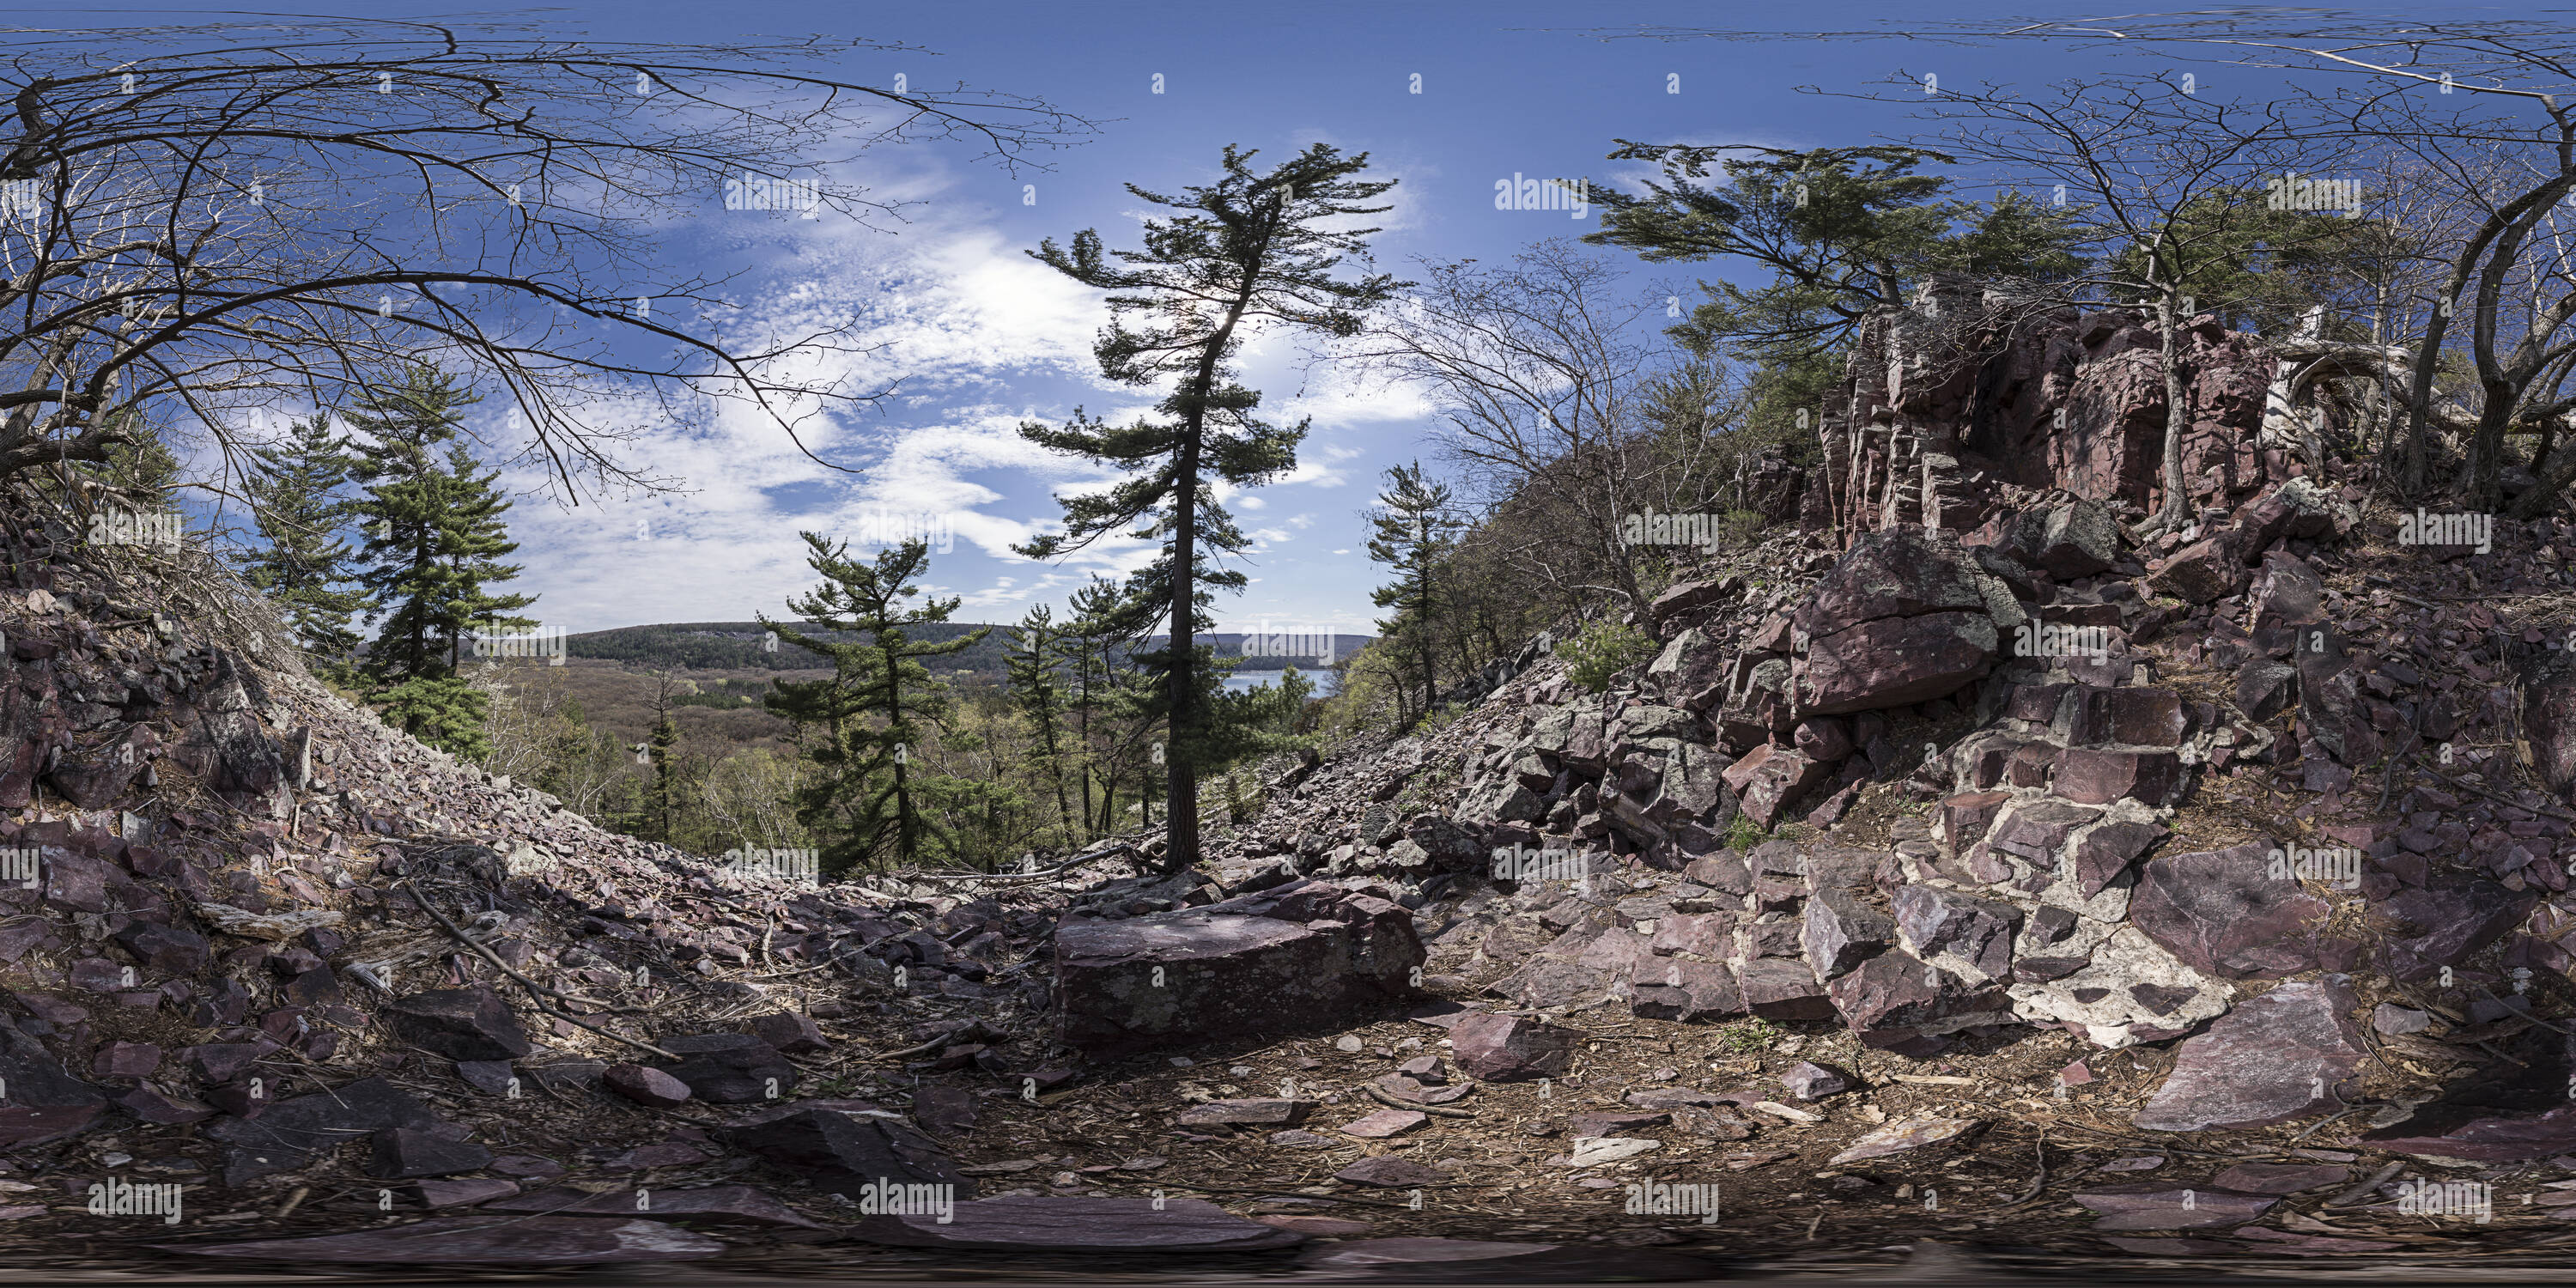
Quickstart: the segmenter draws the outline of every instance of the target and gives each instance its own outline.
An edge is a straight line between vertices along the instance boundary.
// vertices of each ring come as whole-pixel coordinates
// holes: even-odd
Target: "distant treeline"
[[[807,670],[816,667],[815,655],[782,642],[774,651],[766,647],[768,631],[757,622],[705,622],[647,625],[570,635],[565,640],[566,653],[574,657],[631,663],[653,668]],[[999,683],[1004,673],[1009,627],[996,627],[980,642],[940,662],[942,676],[968,682]],[[1328,668],[1317,655],[1241,654],[1247,638],[1257,645],[1270,645],[1277,637],[1260,633],[1227,632],[1199,635],[1201,643],[1213,643],[1220,658],[1241,658],[1243,671],[1268,671],[1294,667],[1304,672]],[[942,643],[985,628],[976,624],[944,623],[907,627],[912,638]],[[1346,634],[1332,636],[1332,659],[1337,660],[1357,653],[1372,637]],[[840,642],[844,634],[817,630],[816,636]],[[1153,636],[1144,643],[1147,648],[1160,646],[1163,637]]]

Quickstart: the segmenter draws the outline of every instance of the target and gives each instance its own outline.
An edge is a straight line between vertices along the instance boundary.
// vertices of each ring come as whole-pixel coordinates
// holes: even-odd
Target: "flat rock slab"
[[[0,1148],[40,1144],[62,1139],[86,1130],[101,1118],[105,1109],[104,1103],[81,1105],[0,1108]]]
[[[955,1204],[951,1220],[944,1224],[933,1214],[864,1216],[852,1229],[856,1237],[884,1245],[965,1250],[1096,1253],[1250,1251],[1287,1247],[1305,1242],[1305,1234],[1242,1219],[1203,1199],[1171,1198],[1160,1202],[1144,1198],[1006,1196]]]
[[[1216,1125],[1267,1126],[1288,1126],[1303,1122],[1315,1105],[1313,1101],[1271,1098],[1213,1100],[1192,1106],[1177,1117],[1176,1124],[1187,1126]]]
[[[1340,1128],[1343,1133],[1364,1139],[1385,1139],[1422,1126],[1430,1120],[1428,1115],[1415,1111],[1388,1108],[1369,1114]]]
[[[2271,875],[2266,842],[2257,841],[2223,850],[2167,855],[2144,864],[2128,910],[2135,925],[2193,969],[2226,978],[2277,977],[2308,969],[2315,964],[2313,939],[2330,911],[2325,901],[2304,891],[2297,881]]]
[[[652,1219],[784,1227],[823,1228],[760,1189],[739,1184],[691,1189],[649,1188],[639,1202],[637,1190],[621,1190],[594,1194],[568,1189],[539,1190],[485,1203],[481,1210],[489,1212],[559,1213],[578,1216],[648,1216]]]
[[[2248,1252],[2244,1245],[2208,1239],[2170,1238],[2165,1239],[2104,1236],[2103,1241],[2128,1252],[2143,1256],[2160,1257],[2178,1257],[2241,1256]]]
[[[1891,1155],[1955,1140],[1981,1125],[1982,1119],[1918,1118],[1890,1123],[1864,1134],[1830,1160],[1833,1165]]]
[[[1578,1246],[1419,1237],[1364,1240],[1313,1245],[1299,1254],[1298,1268],[1336,1279],[1374,1279],[1399,1282],[1546,1283],[1695,1281],[1715,1278],[1717,1273],[1711,1262],[1682,1254],[1588,1244]]]
[[[1385,1188],[1407,1188],[1445,1183],[1452,1179],[1448,1172],[1392,1155],[1361,1159],[1335,1173],[1334,1178],[1345,1182]]]
[[[2285,1195],[2346,1184],[2351,1178],[2352,1168],[2323,1164],[2283,1164],[2243,1163],[2232,1166],[2211,1179],[2214,1186],[2243,1193]]]
[[[1584,1030],[1549,1024],[1532,1018],[1489,1014],[1480,1014],[1463,1019],[1451,1028],[1453,1058],[1465,1074],[1488,1081],[1510,1081],[1562,1077],[1571,1064],[1574,1052],[1590,1035]]]
[[[2073,1195],[2077,1203],[2103,1215],[2093,1227],[2096,1231],[2117,1232],[2231,1227],[2247,1224],[2278,1204],[2278,1197],[2233,1192],[2221,1189],[2146,1184]]]
[[[1661,1148],[1663,1143],[1654,1139],[1615,1137],[1578,1138],[1564,1165],[1569,1167],[1584,1168],[1634,1158]]]
[[[2326,975],[2315,980],[2286,984],[2242,1004],[2181,1045],[2172,1072],[2132,1121],[2139,1128],[2161,1131],[2191,1131],[2262,1126],[2283,1122],[2335,1103],[2335,1085],[2352,1076],[2368,1053],[2352,1013],[2356,1001],[2347,975]]]
[[[404,1191],[415,1202],[429,1209],[471,1206],[520,1194],[520,1188],[515,1182],[497,1179],[465,1179],[461,1180],[421,1180]]]
[[[500,1219],[480,1215],[437,1218],[411,1225],[310,1238],[269,1240],[227,1244],[158,1245],[161,1250],[198,1255],[269,1261],[328,1263],[346,1262],[423,1264],[470,1263],[589,1264],[622,1262],[706,1260],[723,1255],[727,1246],[714,1239],[655,1221],[546,1216]]]

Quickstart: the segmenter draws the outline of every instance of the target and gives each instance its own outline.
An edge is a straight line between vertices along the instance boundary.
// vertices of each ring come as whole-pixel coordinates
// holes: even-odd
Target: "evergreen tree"
[[[644,789],[644,828],[637,834],[668,844],[674,843],[678,818],[685,801],[679,757],[680,732],[674,714],[671,676],[666,672],[656,672],[657,684],[654,705],[655,721],[646,744],[645,755],[652,773]]]
[[[463,642],[473,631],[488,636],[505,629],[526,629],[538,625],[534,619],[509,615],[535,602],[535,595],[492,594],[491,585],[515,579],[524,566],[500,564],[499,558],[515,551],[519,544],[508,540],[503,515],[513,506],[495,486],[501,472],[477,473],[477,463],[463,443],[451,443],[446,474],[446,509],[440,520],[440,553],[445,562],[446,598],[440,603],[433,624],[448,641],[450,671],[460,667]]]
[[[947,621],[959,602],[954,598],[903,605],[921,592],[915,582],[927,568],[927,544],[917,539],[883,550],[872,564],[856,561],[818,534],[807,532],[808,564],[825,579],[815,591],[787,605],[799,618],[830,631],[859,635],[848,644],[813,636],[763,616],[758,620],[789,643],[831,660],[835,674],[819,681],[778,683],[764,705],[821,738],[804,749],[819,771],[799,795],[798,821],[825,838],[823,865],[835,875],[874,864],[888,852],[909,863],[921,853],[928,825],[915,779],[916,753],[926,733],[939,728],[948,707],[947,686],[933,680],[919,659],[954,654],[982,640],[986,627],[941,644],[912,640],[906,627]]]
[[[301,645],[327,675],[345,682],[359,634],[349,626],[353,616],[367,605],[365,593],[352,586],[352,549],[339,535],[351,511],[340,491],[350,469],[346,437],[332,433],[327,412],[293,423],[289,439],[279,446],[255,450],[257,470],[246,486],[265,547],[242,557],[246,578],[275,602]]]
[[[1058,817],[1071,832],[1071,808],[1063,779],[1059,735],[1065,700],[1059,670],[1063,660],[1064,635],[1055,625],[1050,608],[1041,604],[1030,609],[1014,633],[1006,656],[1007,682],[1015,703],[1036,729],[1040,751],[1039,764],[1052,784],[1058,807]]]
[[[1118,695],[1113,674],[1114,623],[1120,618],[1122,597],[1116,585],[1097,573],[1068,600],[1072,615],[1064,629],[1065,655],[1070,671],[1070,690],[1065,707],[1074,724],[1074,737],[1083,754],[1081,778],[1086,839],[1111,831],[1114,823],[1107,798],[1115,795],[1115,763],[1102,742],[1113,732],[1111,708]],[[1092,803],[1095,777],[1102,783],[1104,800],[1096,814]]]
[[[454,670],[437,635],[452,590],[444,545],[452,479],[440,468],[432,448],[454,437],[464,407],[480,400],[432,366],[408,367],[401,387],[369,389],[346,419],[369,438],[356,444],[348,476],[366,489],[351,509],[364,523],[361,582],[370,598],[370,621],[382,623],[364,667],[370,677],[384,686],[438,676]]]
[[[1377,622],[1390,643],[1407,653],[1415,663],[1422,686],[1420,712],[1428,714],[1437,700],[1435,657],[1439,612],[1433,573],[1444,550],[1451,523],[1446,512],[1452,497],[1447,485],[1427,482],[1418,461],[1388,470],[1389,487],[1379,495],[1380,510],[1370,517],[1377,533],[1366,545],[1371,560],[1392,566],[1399,580],[1372,593],[1375,605],[1396,610],[1395,616]]]
[[[431,365],[407,367],[400,387],[370,389],[347,419],[369,439],[356,445],[348,476],[365,486],[365,495],[349,508],[365,522],[360,582],[369,595],[370,621],[382,623],[363,667],[389,720],[414,736],[460,756],[487,755],[482,729],[488,697],[458,673],[467,629],[532,625],[529,619],[502,615],[533,602],[532,596],[494,596],[487,586],[514,577],[520,568],[496,562],[511,550],[500,515],[510,507],[491,486],[498,474],[478,474],[470,452],[455,440],[463,409],[480,398]],[[449,443],[444,468],[433,449]]]
[[[1322,227],[1390,208],[1361,204],[1391,189],[1393,181],[1355,181],[1367,160],[1319,143],[1264,176],[1250,170],[1251,153],[1225,148],[1222,179],[1175,198],[1127,185],[1139,199],[1180,213],[1146,222],[1143,251],[1105,252],[1095,230],[1079,232],[1068,250],[1048,238],[1032,256],[1087,286],[1108,291],[1112,319],[1094,349],[1106,377],[1130,385],[1170,384],[1153,417],[1119,429],[1081,413],[1062,428],[1026,423],[1019,432],[1037,445],[1130,472],[1109,491],[1062,497],[1066,527],[1016,549],[1045,560],[1085,547],[1105,533],[1134,531],[1161,544],[1160,557],[1131,578],[1133,610],[1168,621],[1166,645],[1143,660],[1156,672],[1169,733],[1167,757],[1168,870],[1179,871],[1199,860],[1196,779],[1241,754],[1244,742],[1215,723],[1213,650],[1195,643],[1198,632],[1212,628],[1209,587],[1239,589],[1247,582],[1240,570],[1215,568],[1212,555],[1240,553],[1249,543],[1216,498],[1215,484],[1250,487],[1292,469],[1307,423],[1283,428],[1253,418],[1262,395],[1235,382],[1230,361],[1249,326],[1270,323],[1346,337],[1402,284],[1383,274],[1345,281],[1334,274],[1345,258],[1365,258],[1367,237],[1378,230]],[[1133,314],[1148,319],[1144,330],[1127,329]]]

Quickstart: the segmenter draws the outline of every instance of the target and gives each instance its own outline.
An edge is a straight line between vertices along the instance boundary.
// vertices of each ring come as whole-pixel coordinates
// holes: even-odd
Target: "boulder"
[[[1765,957],[1743,962],[1738,972],[1738,981],[1747,1009],[1759,1017],[1784,1021],[1808,1021],[1832,1018],[1836,1005],[1804,959]]]
[[[1635,965],[1630,990],[1630,1013],[1642,1017],[1681,1022],[1698,1022],[1747,1012],[1740,988],[1728,967],[1720,963],[1669,958],[1641,957]]]
[[[2299,670],[2287,662],[2255,658],[2247,663],[2236,673],[2235,704],[2247,716],[2257,721],[2267,721],[2297,700]],[[2576,754],[2576,746],[2571,746],[2571,754]],[[2571,762],[2571,769],[2576,769],[2576,762]]]
[[[1571,1064],[1574,1053],[1589,1036],[1582,1030],[1548,1024],[1531,1018],[1481,1013],[1464,1017],[1450,1028],[1453,1059],[1468,1076],[1487,1081],[1516,1081],[1562,1077]]]
[[[2009,1004],[2000,992],[1970,987],[1957,976],[1902,951],[1890,951],[1866,961],[1828,985],[1831,1004],[1866,1046],[1886,1048],[1920,1037],[1939,1037],[1973,1025],[2013,1022]]]
[[[1394,902],[1310,880],[1193,908],[1107,922],[1065,921],[1057,932],[1055,994],[1062,1040],[1091,1053],[1126,1052],[1251,1032],[1347,1027],[1352,1017],[1419,1000],[1411,977],[1427,958],[1408,911]]]
[[[483,1168],[494,1160],[491,1152],[478,1144],[434,1131],[396,1127],[379,1130],[372,1135],[372,1150],[365,1174],[373,1178],[405,1180],[447,1176]]]
[[[2177,752],[2067,747],[2056,755],[2051,790],[2066,799],[2084,804],[2106,804],[2123,799],[2133,799],[2149,805],[2169,805],[2178,802],[2187,777]]]
[[[754,1036],[735,1033],[713,1033],[662,1038],[657,1044],[683,1058],[680,1062],[660,1067],[662,1072],[683,1085],[697,1098],[715,1104],[746,1104],[778,1099],[797,1084],[799,1073],[776,1049]]]
[[[1895,927],[1888,917],[1865,904],[1847,890],[1828,888],[1817,891],[1807,902],[1802,918],[1801,947],[1817,978],[1830,981],[1886,949]]]
[[[2087,688],[2080,691],[2072,715],[2069,737],[2073,742],[2089,745],[2119,744],[2163,748],[2180,747],[2189,732],[2190,716],[2179,694],[2169,689],[2141,687]]]
[[[2276,551],[2262,554],[2262,565],[2254,581],[2250,597],[2253,605],[2253,629],[2259,632],[2315,623],[2323,620],[2323,579],[2303,560],[2286,552]]]
[[[382,1009],[387,1024],[399,1039],[452,1060],[508,1060],[528,1056],[534,1047],[506,1002],[487,986],[416,993],[387,1002]]]
[[[2081,499],[2040,513],[2023,515],[2014,527],[2011,544],[2013,554],[2035,568],[2048,572],[2058,582],[2070,581],[2111,570],[2121,552],[2116,518],[2099,501]]]
[[[1982,609],[1867,621],[1811,640],[1801,681],[1802,709],[1810,714],[1829,715],[1910,705],[1948,696],[1987,674],[1998,654],[1999,636],[1991,618]]]
[[[1796,750],[1766,744],[1755,749],[1728,767],[1722,775],[1725,785],[1738,794],[1743,813],[1767,831],[1797,798],[1830,774],[1831,766]]]
[[[2152,566],[2146,584],[2152,593],[2178,598],[2193,604],[2208,604],[2227,597],[2244,587],[2245,571],[2227,541],[2213,536],[2188,544]]]
[[[2131,922],[2193,969],[2224,978],[2277,978],[2315,966],[2314,937],[2331,909],[2322,899],[2304,892],[2297,882],[2272,877],[2268,860],[2271,845],[2258,840],[2224,850],[2165,855],[2144,864],[2129,904]]]
[[[681,1107],[690,1099],[691,1090],[689,1086],[662,1070],[631,1063],[617,1063],[608,1066],[600,1081],[606,1089],[647,1108],[668,1109]]]
[[[2337,1086],[2352,1076],[2369,1053],[2352,1012],[2357,1003],[2348,976],[2331,974],[2316,979],[2281,985],[2215,1020],[2206,1032],[2182,1042],[2172,1071],[2132,1122],[2142,1129],[2162,1131],[2195,1131],[2267,1126],[2343,1103]]]

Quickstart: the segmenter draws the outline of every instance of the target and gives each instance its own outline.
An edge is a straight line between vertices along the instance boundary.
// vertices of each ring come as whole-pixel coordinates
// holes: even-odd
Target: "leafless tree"
[[[1705,453],[1714,436],[1702,432],[1686,443],[1658,432],[1658,380],[1672,370],[1653,324],[1664,315],[1661,295],[1634,289],[1617,266],[1569,241],[1548,239],[1496,267],[1467,262],[1425,264],[1419,289],[1381,314],[1345,355],[1426,391],[1446,421],[1445,447],[1487,507],[1511,505],[1558,521],[1528,524],[1510,559],[1564,604],[1607,593],[1653,630],[1652,588],[1624,536],[1627,517],[1649,507],[1700,503],[1704,497],[1676,495],[1672,485],[1693,475],[1687,456]],[[1725,419],[1715,403],[1704,409],[1712,428]]]
[[[280,404],[331,407],[399,362],[430,359],[508,394],[528,453],[577,501],[584,481],[652,484],[618,460],[617,445],[642,420],[699,423],[727,400],[755,407],[791,436],[816,416],[884,393],[843,387],[828,357],[866,342],[849,321],[828,319],[773,335],[741,335],[729,279],[675,270],[660,246],[675,217],[731,204],[829,218],[900,219],[900,203],[832,177],[831,168],[872,147],[929,139],[963,139],[1005,167],[1089,129],[1086,122],[1025,96],[854,84],[821,71],[836,55],[906,47],[822,38],[702,45],[574,40],[520,26],[321,17],[187,28],[3,31],[0,129],[0,487],[48,475],[76,506],[95,487],[65,467],[108,460],[148,418],[203,427],[228,472],[238,467],[247,413]]]
[[[2262,194],[2294,173],[2330,163],[2340,148],[2276,102],[2247,102],[2203,94],[2163,77],[2104,75],[2054,84],[2026,97],[2003,87],[1942,87],[1922,109],[1940,146],[1990,174],[1992,184],[2037,190],[2084,211],[2080,224],[2098,257],[2082,276],[2052,285],[2050,293],[2069,300],[2151,305],[2154,312],[2166,402],[2161,505],[2144,527],[2149,534],[2189,523],[2183,452],[2191,417],[2184,390],[2181,333],[2197,313],[2244,306],[2250,298],[2227,298],[2255,279],[2242,268],[2249,247],[2279,233]]]

